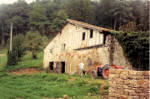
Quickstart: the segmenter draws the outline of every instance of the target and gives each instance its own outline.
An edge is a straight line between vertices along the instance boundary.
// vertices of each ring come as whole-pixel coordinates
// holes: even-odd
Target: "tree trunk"
[[[12,51],[12,45],[13,47],[12,42],[12,40],[13,36],[12,38],[13,34],[13,23],[11,23],[10,28],[10,51]]]

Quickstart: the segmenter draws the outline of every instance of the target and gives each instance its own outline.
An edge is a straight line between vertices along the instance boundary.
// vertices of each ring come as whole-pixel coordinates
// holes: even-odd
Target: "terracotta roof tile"
[[[68,22],[72,24],[79,25],[86,28],[93,29],[100,31],[104,31],[109,32],[113,31],[113,30],[101,27],[93,25],[79,21],[73,20],[71,19],[67,19],[67,23]]]

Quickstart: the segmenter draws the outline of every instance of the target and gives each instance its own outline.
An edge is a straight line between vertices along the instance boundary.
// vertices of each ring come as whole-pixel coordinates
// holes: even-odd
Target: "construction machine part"
[[[108,79],[109,75],[109,68],[111,68],[107,65],[106,67],[106,64],[103,68],[102,75],[104,79]]]

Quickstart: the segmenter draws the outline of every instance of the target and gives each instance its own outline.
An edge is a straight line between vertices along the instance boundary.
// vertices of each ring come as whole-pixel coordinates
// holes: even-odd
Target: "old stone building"
[[[117,41],[114,36],[111,35],[111,30],[104,28],[92,25],[82,22],[74,20],[69,19],[68,18],[67,23],[61,31],[61,32],[57,34],[55,38],[48,44],[44,50],[44,58],[43,62],[44,64],[44,68],[48,68],[50,70],[57,70],[57,72],[62,73],[66,72],[67,73],[72,73],[76,72],[79,65],[79,63],[83,62],[87,68],[93,65],[99,65],[112,64],[124,66],[130,66],[130,64],[126,58],[124,56],[123,51],[121,47]]]

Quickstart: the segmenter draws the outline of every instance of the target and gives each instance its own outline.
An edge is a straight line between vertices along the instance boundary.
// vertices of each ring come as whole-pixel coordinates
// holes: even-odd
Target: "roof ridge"
[[[75,20],[69,19],[67,19],[67,22],[78,25],[80,25],[87,28],[99,30],[97,31],[104,31],[109,32],[113,31],[113,30],[105,28],[98,26],[90,24],[83,22]]]

